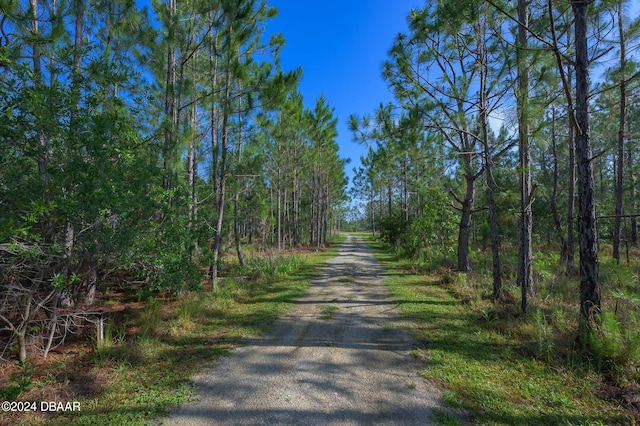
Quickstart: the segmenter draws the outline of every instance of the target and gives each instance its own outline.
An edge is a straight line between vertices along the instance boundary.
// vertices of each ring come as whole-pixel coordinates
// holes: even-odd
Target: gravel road
[[[420,364],[408,354],[412,346],[411,337],[397,325],[396,311],[382,282],[381,268],[361,238],[349,236],[340,248],[338,256],[328,262],[321,275],[312,285],[293,311],[275,322],[270,333],[250,340],[248,345],[237,349],[232,356],[220,359],[216,366],[194,378],[198,400],[185,405],[171,417],[160,421],[164,425],[424,425],[433,423],[433,408],[441,408],[439,389],[416,374]]]

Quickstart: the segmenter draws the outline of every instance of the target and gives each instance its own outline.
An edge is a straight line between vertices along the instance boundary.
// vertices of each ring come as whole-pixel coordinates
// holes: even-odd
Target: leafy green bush
[[[399,212],[383,219],[379,223],[381,239],[389,245],[399,248],[402,255],[415,259],[424,260],[428,259],[432,260],[440,258],[447,259],[453,257],[456,247],[454,240],[456,233],[456,216],[450,207],[446,193],[439,188],[429,188],[420,192],[421,200],[426,200],[417,208],[421,214],[410,216],[406,223],[403,213]]]

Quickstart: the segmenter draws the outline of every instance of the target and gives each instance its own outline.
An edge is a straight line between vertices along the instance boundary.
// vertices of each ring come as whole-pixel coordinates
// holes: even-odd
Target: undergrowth
[[[473,266],[476,273],[458,274],[444,262],[425,265],[398,256],[379,242],[370,240],[378,259],[382,261],[388,272],[386,280],[417,343],[414,355],[425,361],[423,375],[444,385],[445,404],[469,411],[475,423],[503,425],[630,425],[638,421],[638,408],[626,403],[638,399],[638,361],[640,357],[640,329],[636,323],[638,308],[633,294],[639,294],[634,265],[603,269],[602,281],[605,299],[598,327],[587,342],[578,338],[578,280],[564,275],[556,257],[537,253],[534,267],[537,294],[527,314],[520,313],[519,288],[515,286],[515,269],[505,268],[505,299],[495,304],[491,299],[491,273],[477,262]],[[518,265],[513,259],[506,258],[505,264]],[[473,258],[479,261],[481,253],[477,251]]]
[[[147,424],[151,420],[167,414],[170,408],[180,405],[194,396],[189,385],[192,376],[202,368],[211,365],[217,357],[228,355],[249,336],[265,332],[276,318],[292,308],[296,299],[303,294],[320,267],[337,252],[331,249],[303,254],[251,255],[247,269],[228,264],[216,292],[202,290],[182,293],[171,298],[152,292],[134,295],[143,306],[135,310],[126,308],[120,315],[109,320],[102,341],[93,340],[88,352],[76,359],[64,359],[50,364],[34,379],[28,367],[14,375],[2,391],[5,398],[47,401],[54,399],[62,401],[80,401],[81,412],[51,413],[0,413],[0,424],[79,425]]]

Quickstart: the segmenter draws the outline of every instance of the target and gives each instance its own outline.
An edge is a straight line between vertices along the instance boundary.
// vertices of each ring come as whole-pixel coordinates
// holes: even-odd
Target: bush
[[[627,323],[622,323],[614,312],[605,312],[599,315],[599,327],[591,333],[589,342],[599,369],[605,373],[609,374],[617,385],[622,386],[629,380],[637,380],[640,376],[639,372],[640,364],[640,330],[638,330],[635,314],[629,313],[629,319]]]
[[[454,239],[456,234],[456,216],[449,206],[447,195],[438,188],[429,188],[421,192],[421,199],[426,201],[418,209],[421,215],[413,215],[406,223],[402,212],[383,218],[379,223],[381,239],[389,245],[399,248],[402,255],[419,260],[453,257],[456,247]]]
[[[295,271],[303,262],[303,258],[299,255],[274,255],[270,253],[264,256],[258,256],[251,258],[248,262],[249,271],[251,276],[260,277],[267,276],[273,278],[275,278],[289,274]]]

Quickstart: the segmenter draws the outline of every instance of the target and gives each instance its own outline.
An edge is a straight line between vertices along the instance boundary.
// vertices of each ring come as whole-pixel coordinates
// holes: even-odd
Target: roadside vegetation
[[[117,284],[106,291],[104,307],[114,306],[105,324],[103,338],[99,344],[93,330],[80,340],[60,348],[45,360],[33,358],[22,364],[2,364],[3,377],[12,377],[0,387],[3,400],[10,398],[21,401],[80,401],[81,412],[53,413],[1,413],[0,424],[83,425],[146,424],[152,419],[169,414],[168,410],[189,400],[194,395],[189,383],[195,373],[214,364],[217,357],[230,355],[233,349],[246,341],[247,337],[265,332],[276,318],[293,308],[294,300],[303,293],[325,261],[337,254],[332,248],[318,251],[298,251],[268,255],[248,254],[246,269],[234,263],[226,263],[217,291],[205,287],[200,292],[186,292],[180,295],[163,292],[120,292]]]
[[[410,260],[382,242],[362,233],[387,271],[387,283],[417,344],[413,354],[424,361],[423,376],[444,386],[444,405],[466,410],[475,423],[497,425],[631,425],[640,420],[638,382],[640,329],[623,326],[617,318],[635,318],[638,313],[637,299],[629,295],[638,294],[638,262],[622,266],[607,262],[602,268],[606,309],[612,315],[604,315],[601,324],[588,348],[579,343],[575,308],[578,303],[576,278],[567,278],[554,258],[536,252],[536,273],[537,295],[528,314],[522,314],[518,302],[519,287],[507,283],[508,295],[498,302],[491,300],[491,272],[486,253],[480,250],[473,252],[474,273],[455,273],[443,256],[424,261]],[[441,413],[441,424],[458,424],[459,420]],[[505,282],[514,282],[514,277],[507,274]]]

